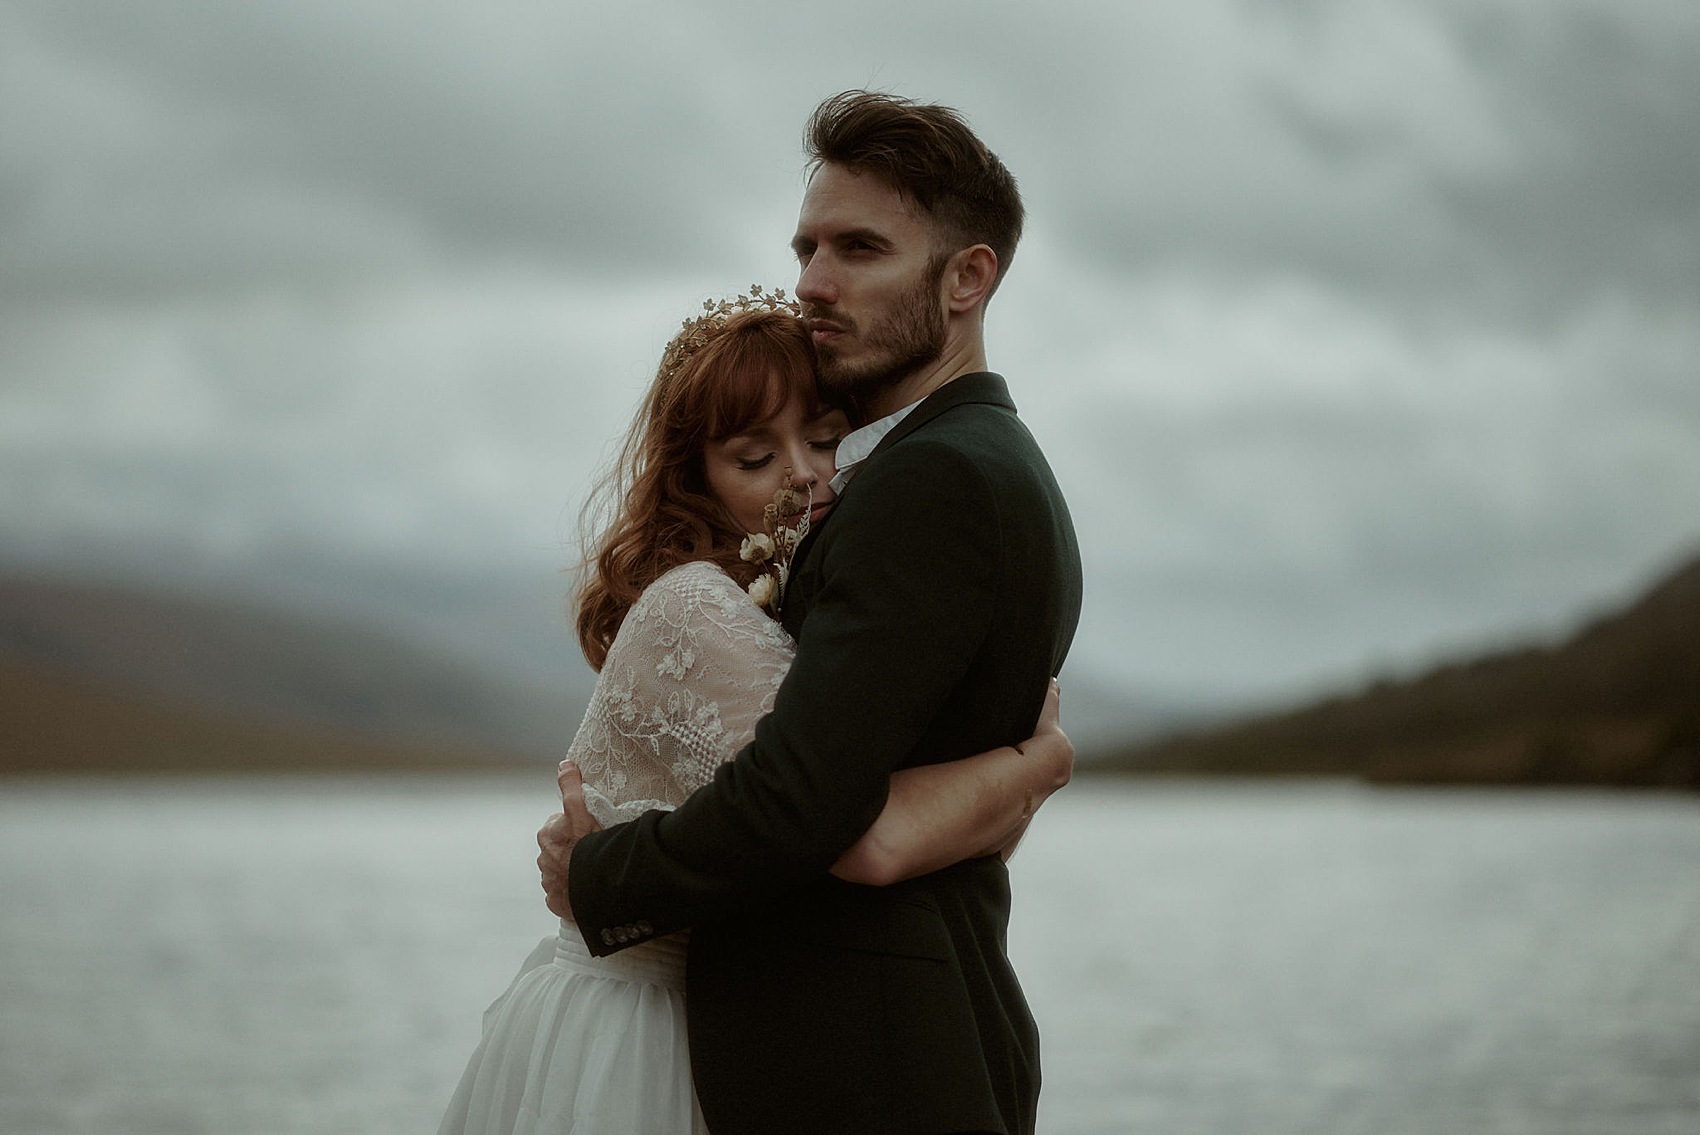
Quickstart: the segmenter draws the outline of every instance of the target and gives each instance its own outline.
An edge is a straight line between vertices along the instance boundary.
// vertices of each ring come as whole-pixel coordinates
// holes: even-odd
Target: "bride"
[[[563,766],[563,791],[582,794],[590,813],[605,827],[677,805],[747,742],[773,702],[796,648],[776,620],[791,551],[831,508],[835,449],[850,424],[845,414],[818,401],[812,347],[793,303],[757,287],[753,295],[709,304],[672,339],[605,491],[609,513],[577,599],[579,643],[600,678]],[[577,927],[563,919],[558,935],[544,940],[484,1018],[484,1032],[447,1109],[438,1135],[704,1135],[691,1082],[684,1002],[685,934],[656,938],[602,958],[591,956]],[[853,884],[886,885],[975,856],[1011,853],[1033,811],[1014,829],[992,830],[968,802],[991,785],[1008,801],[1030,796],[1035,806],[1069,775],[1074,751],[1059,727],[1054,681],[1033,738],[1023,745],[894,773],[888,803],[871,829],[831,869]]]

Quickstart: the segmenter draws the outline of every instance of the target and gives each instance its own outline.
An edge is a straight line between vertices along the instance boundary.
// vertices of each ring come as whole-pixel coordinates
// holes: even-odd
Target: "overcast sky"
[[[802,189],[801,125],[817,100],[846,87],[873,87],[958,106],[1021,180],[1031,225],[989,318],[989,350],[1069,492],[1088,563],[1086,619],[1066,676],[1078,688],[1206,700],[1273,699],[1513,638],[1560,633],[1700,549],[1700,12],[1692,0],[1003,2],[731,3],[0,0],[0,555],[13,564],[151,564],[234,580],[294,560],[476,581],[528,575],[556,589],[587,480],[631,412],[670,331],[706,297],[794,279],[787,247]]]

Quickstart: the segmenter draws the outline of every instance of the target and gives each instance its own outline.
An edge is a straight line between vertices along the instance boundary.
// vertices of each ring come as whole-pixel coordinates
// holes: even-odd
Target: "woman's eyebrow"
[[[742,441],[763,442],[770,441],[774,435],[773,429],[768,425],[764,423],[749,427],[720,439],[720,444],[727,445]]]

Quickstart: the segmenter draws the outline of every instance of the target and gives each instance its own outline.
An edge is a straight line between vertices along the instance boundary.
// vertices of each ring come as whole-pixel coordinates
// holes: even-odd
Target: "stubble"
[[[858,360],[840,358],[830,344],[817,347],[821,388],[825,396],[863,404],[918,370],[936,361],[942,354],[947,341],[944,313],[939,295],[939,285],[948,257],[933,257],[913,285],[898,296],[890,311],[858,337],[864,350]],[[811,309],[807,314],[830,319],[833,313],[826,309]]]

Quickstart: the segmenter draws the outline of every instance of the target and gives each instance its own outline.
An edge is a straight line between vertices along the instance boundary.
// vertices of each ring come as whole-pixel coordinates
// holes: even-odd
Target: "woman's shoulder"
[[[699,560],[678,565],[665,572],[647,587],[640,598],[668,595],[693,595],[734,593],[743,594],[742,590],[723,568],[709,561]]]
[[[623,621],[620,637],[671,642],[682,638],[706,641],[715,636],[742,642],[755,639],[785,648],[790,642],[782,627],[757,606],[747,592],[718,565],[705,561],[694,561],[674,567],[646,587]]]
[[[720,566],[708,561],[691,561],[670,569],[645,588],[631,611],[642,619],[649,612],[659,608],[676,611],[706,608],[728,615],[763,615],[745,590]]]

